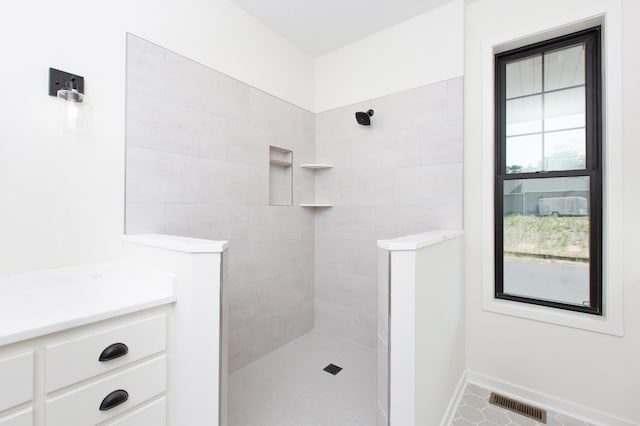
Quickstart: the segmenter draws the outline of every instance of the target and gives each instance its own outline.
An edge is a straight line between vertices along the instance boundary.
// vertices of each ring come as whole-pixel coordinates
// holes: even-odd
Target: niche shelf
[[[293,205],[293,177],[292,173],[293,157],[293,152],[286,149],[273,146],[269,146],[269,201],[270,205],[285,206],[289,206]]]
[[[270,161],[270,165],[273,165],[283,167],[291,167],[292,165],[292,163],[287,161],[274,159],[271,159]]]
[[[305,164],[301,164],[300,167],[308,169],[316,170],[323,169],[328,169],[333,167],[334,166],[329,164],[315,163],[307,163]]]
[[[300,204],[301,207],[316,208],[328,208],[333,207],[333,204],[321,203],[307,203],[303,204]]]
[[[313,171],[333,168],[333,165],[324,163],[305,163],[300,165],[300,167],[306,169]],[[329,208],[334,206],[330,203],[304,203],[299,205],[302,207],[315,208]]]

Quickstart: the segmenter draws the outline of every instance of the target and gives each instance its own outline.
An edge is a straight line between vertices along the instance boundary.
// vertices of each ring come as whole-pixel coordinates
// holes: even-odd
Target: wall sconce
[[[85,125],[80,118],[81,112],[81,106],[85,99],[84,90],[84,77],[73,74],[52,68],[49,68],[49,95],[66,101],[66,109],[62,123],[63,129],[75,133],[82,129]]]
[[[50,67],[49,72],[49,95],[74,102],[83,102],[84,96],[84,77],[61,71]]]

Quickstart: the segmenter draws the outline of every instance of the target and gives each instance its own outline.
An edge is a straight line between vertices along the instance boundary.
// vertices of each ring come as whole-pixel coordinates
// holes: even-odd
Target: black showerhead
[[[366,112],[356,112],[355,115],[357,121],[359,125],[369,126],[371,122],[370,117],[374,116],[374,112],[371,108]]]

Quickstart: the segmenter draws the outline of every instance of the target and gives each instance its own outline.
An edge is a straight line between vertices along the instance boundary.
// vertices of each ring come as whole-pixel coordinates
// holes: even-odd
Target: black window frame
[[[602,89],[601,26],[584,30],[504,52],[495,55],[495,182],[494,186],[495,208],[494,214],[495,220],[495,281],[494,298],[598,315],[603,315],[602,242],[603,207],[602,186]],[[569,177],[582,177],[590,177],[590,215],[589,278],[590,306],[584,306],[514,295],[504,293],[503,184],[505,180]],[[585,42],[585,132],[586,138],[585,169],[571,170],[513,173],[506,174],[506,67],[507,63],[534,55]],[[544,74],[544,61],[542,70]]]

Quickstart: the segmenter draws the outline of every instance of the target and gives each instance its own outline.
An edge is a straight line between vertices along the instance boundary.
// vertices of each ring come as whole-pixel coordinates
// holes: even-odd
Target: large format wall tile
[[[316,328],[372,347],[376,346],[376,325],[371,326],[362,322],[368,318],[374,321],[377,316],[368,302],[378,297],[375,282],[368,286],[361,285],[377,275],[376,241],[441,228],[462,228],[462,163],[463,159],[462,92],[462,77],[318,114],[316,118],[316,159],[333,164],[334,168],[316,176],[316,196],[323,201],[333,202],[335,206],[331,211],[317,213],[315,225]],[[371,127],[358,126],[354,118],[354,112],[375,109]]]
[[[323,269],[315,275],[316,289],[316,298],[324,301],[329,302],[360,311],[365,312],[370,315],[376,312],[377,302],[377,293],[371,289],[375,289],[377,282],[375,277],[369,277],[337,271]]]
[[[315,115],[211,69],[134,36],[128,36],[127,97],[126,233],[157,232],[203,238],[229,240],[227,298],[230,309],[230,348],[231,372],[316,327],[340,337],[375,348],[378,340],[378,270],[376,240],[441,228],[459,228],[462,224],[462,78],[449,80]],[[269,206],[269,145],[293,151],[293,206]],[[356,125],[354,112],[375,109],[371,127]],[[299,164],[312,162],[331,163],[332,169],[314,171],[300,168]],[[334,203],[333,209],[305,209],[295,205],[312,202]]]
[[[210,143],[216,147],[220,155],[224,155],[224,145],[215,141],[210,141],[205,126],[221,121],[201,111],[194,111],[188,107],[130,90],[127,97],[127,133],[128,147],[132,146],[156,150],[196,156],[200,155],[202,147]]]
[[[318,239],[327,239],[333,241],[340,239],[365,239],[372,236],[371,229],[372,225],[371,220],[371,209],[367,206],[353,206],[339,205],[329,209],[318,211],[315,216],[315,227]]]
[[[164,204],[164,222],[162,226],[165,232],[170,234],[211,239],[233,240],[235,242],[245,242],[249,240],[250,218],[250,206],[236,205],[192,204],[177,204]]]
[[[278,99],[261,91],[253,89],[250,93],[250,108],[245,117],[254,126],[262,129],[267,130],[279,135],[289,135],[298,138],[313,136],[309,130],[305,125],[303,118],[305,111],[283,100]]]
[[[167,52],[167,100],[184,105],[239,122],[243,122],[246,118],[250,105],[249,99],[251,90],[249,86],[232,78],[172,52]]]
[[[159,98],[166,96],[166,86],[167,70],[166,72],[167,53],[166,49],[148,42],[140,38],[128,34],[127,41],[127,90],[132,90]]]
[[[314,116],[310,113],[192,61],[131,35],[128,41],[126,220],[126,233],[146,233],[155,232],[201,238],[230,240],[230,247],[226,255],[229,268],[225,291],[229,311],[231,372],[243,366],[312,329],[314,322],[314,235],[313,212],[297,206],[269,206],[269,145],[275,145],[294,151],[294,201],[314,201],[314,178],[312,173],[297,167],[300,163],[314,161]]]
[[[395,182],[393,194],[393,204],[423,205],[448,205],[462,202],[462,163],[453,163],[452,164],[421,166],[417,167],[399,168],[394,171],[393,176]]]
[[[346,108],[340,108],[316,114],[315,119],[315,132],[317,140],[322,140],[344,138],[350,139],[371,133],[372,128],[361,126],[354,126],[355,120],[354,112],[361,111],[366,111],[372,107],[371,102],[362,102]]]
[[[441,82],[394,94],[375,99],[370,103],[375,111],[374,124],[376,131],[396,131],[401,129],[414,128],[426,124],[448,121],[448,109],[447,82]]]
[[[127,161],[126,190],[127,202],[152,202],[175,203],[179,202],[188,203],[198,202],[198,158],[184,155],[129,146],[127,150]]]
[[[324,239],[316,235],[315,252],[316,250],[316,272],[318,273],[324,270],[336,271],[375,278],[377,273],[376,264],[376,240],[372,238],[368,239]]]
[[[419,134],[419,163],[423,165],[455,163],[461,163],[463,160],[463,147],[459,142],[463,136],[463,125],[462,120],[455,120],[442,123],[428,124],[418,128]]]
[[[326,331],[338,337],[372,348],[376,348],[376,313],[371,314],[360,310],[325,301],[321,299],[315,299],[315,327],[320,330]]]
[[[139,203],[129,202],[127,205],[125,229],[125,233],[131,233],[130,230],[135,230],[139,233],[151,233],[156,232],[159,228],[163,226],[165,220],[164,211],[164,205],[161,203]]]
[[[352,146],[353,152],[353,158],[357,160],[353,162],[352,167],[356,170],[381,170],[393,168],[415,166],[420,164],[419,147],[420,149],[418,128],[410,128],[387,132],[376,132],[369,135],[354,139]]]

